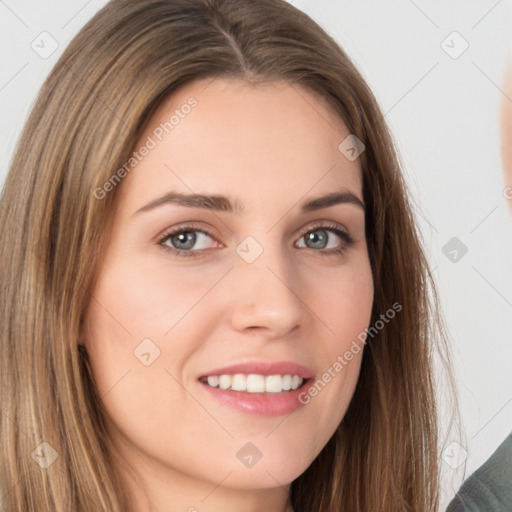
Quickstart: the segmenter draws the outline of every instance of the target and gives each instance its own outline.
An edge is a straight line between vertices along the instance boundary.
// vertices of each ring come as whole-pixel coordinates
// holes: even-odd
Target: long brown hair
[[[0,213],[2,262],[0,269],[0,314],[1,388],[0,477],[4,491],[3,505],[8,512],[125,512],[128,498],[110,456],[100,402],[84,351],[79,349],[83,315],[89,301],[96,270],[107,243],[119,186],[99,200],[94,193],[124,165],[155,108],[176,88],[195,79],[223,77],[241,78],[255,84],[278,79],[306,88],[328,100],[348,128],[366,147],[360,158],[366,212],[366,233],[375,289],[372,324],[396,302],[402,306],[400,313],[370,340],[365,348],[360,376],[352,402],[337,431],[308,469],[291,484],[291,501],[295,512],[360,512],[435,511],[438,506],[439,470],[438,433],[432,358],[438,341],[445,346],[439,327],[436,296],[391,137],[374,96],[343,50],[310,18],[283,0],[112,0],[86,25],[65,51],[44,84],[22,134],[3,191]]]

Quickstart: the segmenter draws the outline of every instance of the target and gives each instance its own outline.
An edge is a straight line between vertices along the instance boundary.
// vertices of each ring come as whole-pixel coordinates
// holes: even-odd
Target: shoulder
[[[512,511],[512,432],[503,442],[486,462],[475,471],[463,484],[454,498],[448,506],[446,512],[501,512]]]

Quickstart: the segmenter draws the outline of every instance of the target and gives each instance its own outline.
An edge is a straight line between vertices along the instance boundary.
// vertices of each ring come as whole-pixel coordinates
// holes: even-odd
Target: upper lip
[[[199,378],[217,375],[252,374],[260,374],[265,376],[272,375],[297,375],[304,379],[309,379],[314,377],[314,372],[309,368],[300,364],[289,361],[278,361],[274,362],[256,361],[248,361],[250,362],[241,363],[221,368],[211,370],[201,375]]]

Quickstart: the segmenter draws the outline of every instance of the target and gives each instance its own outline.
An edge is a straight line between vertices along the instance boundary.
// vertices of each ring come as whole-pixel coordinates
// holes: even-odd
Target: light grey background
[[[501,91],[505,66],[510,56],[512,25],[511,5],[505,0],[444,1],[440,0],[292,0],[293,4],[308,13],[335,37],[352,58],[375,93],[395,136],[409,182],[437,281],[453,346],[463,419],[467,440],[448,447],[445,470],[448,477],[468,451],[465,472],[470,473],[487,458],[512,429],[512,219],[508,213],[501,172],[499,132],[499,106],[505,94]],[[102,0],[56,0],[49,2],[30,0],[0,0],[0,37],[1,181],[5,178],[14,145],[40,86],[66,45],[88,19],[106,2]],[[52,38],[58,42],[57,51],[43,59],[31,46],[39,45],[40,53],[51,50]],[[469,249],[461,259],[460,247],[445,246],[454,236]],[[457,249],[458,262],[451,261],[448,256],[454,257]],[[457,56],[467,43],[469,49]]]

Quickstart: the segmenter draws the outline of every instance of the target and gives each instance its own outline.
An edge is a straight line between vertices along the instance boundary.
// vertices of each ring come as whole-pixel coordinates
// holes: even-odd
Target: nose
[[[282,255],[275,251],[266,250],[255,262],[251,263],[239,259],[232,272],[233,293],[231,301],[233,306],[231,319],[232,327],[238,331],[256,331],[270,339],[276,339],[283,338],[292,331],[304,326],[309,321],[310,315],[307,305],[307,300],[300,288],[300,279],[290,264],[287,266]]]

